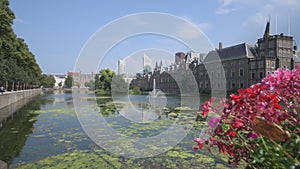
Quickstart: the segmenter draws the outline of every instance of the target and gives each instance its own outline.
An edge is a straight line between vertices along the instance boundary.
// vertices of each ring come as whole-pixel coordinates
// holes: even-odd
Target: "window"
[[[242,68],[240,68],[239,72],[239,76],[244,76],[244,69]]]
[[[265,47],[265,43],[261,42],[263,43],[260,43],[260,49],[264,49]]]
[[[279,49],[279,56],[282,56],[283,54],[283,53],[282,49]]]
[[[232,88],[236,87],[235,86],[235,82],[233,80],[232,82]]]
[[[252,77],[251,75],[252,79],[255,79],[255,73],[252,73]]]
[[[275,46],[274,39],[273,41],[269,41],[269,48],[274,48]]]
[[[252,68],[250,69],[255,69],[255,62],[251,62],[250,67]]]
[[[269,53],[269,57],[274,57],[274,50],[270,50]]]
[[[206,80],[205,85],[205,87],[208,88],[208,82]]]
[[[234,61],[231,61],[231,66],[234,66],[235,65]]]
[[[234,77],[235,75],[235,69],[231,69],[231,77]]]
[[[272,61],[271,63],[271,67],[274,68],[275,66],[275,62]]]
[[[244,82],[242,80],[240,83],[240,88],[244,88]]]
[[[259,61],[258,69],[259,68],[263,68],[264,66],[264,61]]]
[[[241,65],[244,64],[244,60],[239,60],[239,64]]]
[[[260,79],[264,78],[263,77],[263,72],[260,72]]]

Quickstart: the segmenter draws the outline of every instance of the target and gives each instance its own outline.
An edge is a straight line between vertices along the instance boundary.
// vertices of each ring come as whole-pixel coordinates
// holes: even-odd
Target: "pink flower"
[[[216,98],[211,98],[211,99],[204,103],[201,107],[203,117],[205,118],[211,109],[211,101],[212,103],[215,99],[216,101]]]
[[[236,117],[232,126],[235,128],[239,128],[244,126],[244,125],[243,121],[237,118]]]
[[[254,133],[251,131],[247,134],[248,139],[249,138],[256,139],[258,136],[258,134]]]
[[[207,122],[209,126],[209,127],[213,128],[217,127],[221,119],[221,117],[217,118],[213,116],[212,116],[210,120],[207,121],[209,122]]]
[[[198,142],[203,143],[205,140],[204,139],[200,138],[196,138],[195,137],[194,142],[200,143]]]
[[[198,147],[196,146],[192,146],[192,149],[194,152],[198,150]]]

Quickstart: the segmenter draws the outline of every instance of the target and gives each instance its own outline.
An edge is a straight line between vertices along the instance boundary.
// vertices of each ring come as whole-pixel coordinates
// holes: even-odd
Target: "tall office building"
[[[124,60],[119,60],[118,63],[118,74],[120,75],[124,75],[125,73],[125,67],[126,65]]]

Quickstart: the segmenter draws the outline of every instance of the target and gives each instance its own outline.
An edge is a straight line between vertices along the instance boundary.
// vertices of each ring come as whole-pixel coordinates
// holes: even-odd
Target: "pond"
[[[191,147],[194,145],[193,139],[200,133],[199,129],[192,128],[177,142],[167,145],[152,145],[152,142],[146,145],[139,141],[155,137],[172,127],[175,122],[184,126],[188,124],[192,125],[195,117],[191,112],[196,112],[196,110],[190,109],[188,104],[183,106],[181,103],[182,98],[173,96],[166,96],[167,101],[162,109],[158,106],[153,108],[149,101],[149,96],[140,95],[125,97],[93,96],[92,94],[84,93],[83,101],[94,104],[93,109],[94,113],[86,113],[81,117],[79,108],[74,109],[73,97],[71,92],[56,91],[40,95],[2,122],[0,130],[0,159],[9,165],[9,168],[103,168],[217,168],[232,168],[220,158],[203,151],[193,152]],[[114,135],[106,132],[107,128],[96,128],[98,127],[94,120],[98,117],[104,119],[108,126],[124,138],[137,138],[138,142],[130,141],[133,139],[117,140],[107,140]],[[176,139],[174,133],[169,132],[170,138]],[[88,133],[90,128],[94,128],[95,134]],[[185,103],[195,104],[192,100]],[[144,151],[145,146],[150,151]],[[85,122],[89,126],[84,128]],[[130,104],[132,109],[127,109]],[[101,138],[99,142],[95,138]]]

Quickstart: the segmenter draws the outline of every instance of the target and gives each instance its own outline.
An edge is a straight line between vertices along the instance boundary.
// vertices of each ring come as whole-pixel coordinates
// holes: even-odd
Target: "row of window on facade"
[[[281,48],[291,48],[293,46],[292,41],[285,41],[279,40],[278,43],[278,47]],[[269,40],[268,47],[269,48],[274,48],[276,47],[275,42],[274,40],[270,41]],[[260,49],[265,49],[267,45],[266,43],[261,43],[260,45]]]
[[[290,50],[283,49],[279,49],[278,52],[278,56],[290,56],[292,55],[292,51]],[[268,51],[268,53],[264,51],[260,51],[260,55],[263,56],[275,57],[275,50],[272,49]]]
[[[208,89],[209,88],[219,88],[217,89],[225,88],[225,80],[224,82],[212,83],[210,86],[208,81],[204,81],[206,82],[201,82],[199,83],[199,87],[203,89],[204,88]],[[226,87],[227,89],[234,88],[244,88],[245,86],[244,80],[241,80],[237,81],[233,80],[231,81],[227,81],[226,83]]]

